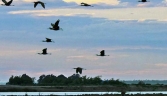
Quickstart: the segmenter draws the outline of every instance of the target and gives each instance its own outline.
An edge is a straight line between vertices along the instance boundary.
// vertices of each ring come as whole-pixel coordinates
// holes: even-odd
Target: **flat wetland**
[[[167,91],[167,85],[150,85],[146,86],[148,85],[142,86],[133,85],[123,86],[114,86],[108,85],[86,86],[27,86],[11,85],[0,85],[0,92],[112,92],[133,91],[131,92],[136,91]]]

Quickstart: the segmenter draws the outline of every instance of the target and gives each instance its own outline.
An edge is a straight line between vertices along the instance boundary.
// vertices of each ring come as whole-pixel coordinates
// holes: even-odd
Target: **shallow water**
[[[24,94],[31,95],[52,95],[50,94],[55,95],[75,95],[90,94],[100,94],[98,95],[107,94],[121,94],[121,92],[0,92],[0,95],[26,95]],[[140,92],[138,91],[134,92],[126,92],[126,94],[159,94],[159,93],[163,94],[167,94],[167,91],[144,91],[146,92],[142,91]]]

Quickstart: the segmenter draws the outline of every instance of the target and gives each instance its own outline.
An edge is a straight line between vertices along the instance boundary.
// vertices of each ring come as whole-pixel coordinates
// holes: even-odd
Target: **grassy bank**
[[[167,86],[137,86],[133,85],[125,86],[103,86],[105,85],[101,86],[25,86],[9,85],[1,85],[0,88],[0,92],[113,92],[117,91],[115,92],[128,91],[167,91]]]

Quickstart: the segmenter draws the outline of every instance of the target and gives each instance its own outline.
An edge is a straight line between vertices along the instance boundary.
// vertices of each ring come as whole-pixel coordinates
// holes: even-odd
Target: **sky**
[[[31,77],[36,77],[36,81],[42,74],[48,75],[49,74],[53,74],[57,76],[61,74],[65,75],[67,77],[75,74],[75,70],[73,68],[79,67],[86,68],[81,75],[82,76],[92,77],[99,76],[103,79],[111,79],[111,78],[123,80],[166,80],[167,68],[167,31],[166,27],[167,23],[167,0],[151,0],[148,2],[143,3],[136,0],[40,0],[45,3],[46,8],[44,9],[39,5],[34,9],[33,4],[34,0],[14,0],[12,4],[13,6],[0,6],[0,67],[0,81],[5,81],[6,83],[11,75],[19,76],[25,73]],[[56,31],[50,30],[47,28],[51,27],[51,23],[55,23],[59,19],[60,21],[59,25],[63,30]],[[38,55],[44,48],[48,48],[48,52],[52,55]],[[105,50],[106,54],[111,56],[101,57],[95,55],[100,53],[101,50]],[[81,1],[92,5],[94,7],[88,7],[80,6]],[[41,42],[47,37],[52,39],[54,43]],[[1,5],[4,3],[0,1]]]

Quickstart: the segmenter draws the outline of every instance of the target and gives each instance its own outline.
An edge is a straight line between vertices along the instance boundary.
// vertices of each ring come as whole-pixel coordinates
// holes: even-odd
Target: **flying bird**
[[[3,3],[5,3],[0,5],[10,6],[14,6],[15,5],[11,5],[11,4],[13,0],[10,0],[8,3],[6,0],[2,0]]]
[[[140,0],[142,1],[137,1],[140,2],[150,2],[146,0]]]
[[[86,3],[83,3],[82,1],[81,6],[89,6],[93,7],[93,6]]]
[[[47,48],[46,48],[42,50],[42,53],[39,53],[37,54],[44,55],[50,54],[51,56],[51,53],[47,53]]]
[[[105,55],[105,50],[102,50],[100,53],[100,55],[96,54],[96,56],[108,56],[110,55]]]
[[[45,38],[47,39],[42,41],[43,42],[53,42],[55,41],[51,41],[53,40],[49,38]]]
[[[48,29],[52,30],[56,30],[55,31],[59,30],[63,30],[63,29],[59,27],[59,24],[60,20],[59,19],[54,23],[56,24],[51,23],[51,26],[53,26]]]
[[[82,74],[82,70],[86,70],[86,69],[79,67],[75,68],[72,69],[76,69],[76,73],[80,72],[78,73]]]
[[[34,3],[34,7],[35,9],[37,5],[40,4],[41,4],[41,5],[45,10],[45,4],[47,4],[40,1],[36,1],[38,2],[32,2]]]

